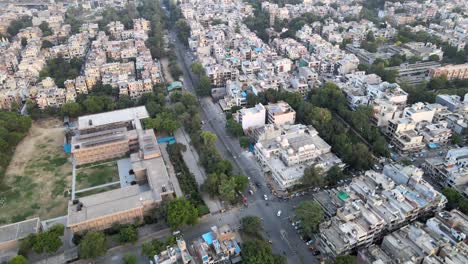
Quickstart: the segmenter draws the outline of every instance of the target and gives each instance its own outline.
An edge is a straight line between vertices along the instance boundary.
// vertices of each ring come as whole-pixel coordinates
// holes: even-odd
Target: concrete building
[[[383,174],[368,170],[363,176],[355,177],[349,185],[338,187],[336,194],[340,199],[340,203],[335,203],[337,207],[336,215],[320,225],[320,250],[325,254],[329,254],[333,256],[350,253],[356,248],[365,248],[381,238],[384,234],[398,229],[419,218],[442,210],[447,202],[445,197],[438,192],[428,183],[422,179],[422,172],[414,167],[402,167],[398,165],[385,165]],[[372,259],[381,254],[385,260],[388,253],[375,250],[364,252],[360,257],[367,259]],[[332,199],[332,203],[336,200]]]
[[[426,264],[447,263],[460,264],[468,262],[468,245],[462,241],[466,238],[468,220],[467,216],[456,210],[450,212],[444,211],[438,213],[433,217],[427,220],[425,224],[418,222],[413,223],[404,227],[385,236],[379,246],[373,245],[368,248],[359,249],[358,253],[359,263],[367,264],[376,263],[421,263]]]
[[[466,114],[468,113],[468,98],[465,94],[465,98],[462,100],[460,96],[455,95],[451,95],[441,94],[436,96],[436,103],[447,107],[448,110],[455,113]]]
[[[468,146],[463,148],[458,148],[449,150],[444,158],[437,157],[433,158],[428,158],[423,165],[423,167],[427,175],[435,180],[440,185],[454,188],[466,196],[468,196]]]
[[[250,129],[257,127],[261,127],[261,126],[265,125],[266,115],[266,110],[264,106],[260,103],[254,107],[250,108],[239,109],[236,116],[237,122],[241,124],[244,131]]]
[[[82,116],[78,118],[78,132],[73,136],[71,141],[73,157],[77,165],[80,165],[124,156],[133,151],[138,150],[138,138],[137,131],[142,129],[141,124],[139,120],[149,117],[145,107],[141,106],[139,107],[129,108],[105,113]]]
[[[412,120],[413,122],[418,123],[424,121],[431,123],[433,120],[435,113],[435,109],[427,106],[428,105],[421,102],[419,102],[405,108],[403,114],[403,118],[408,118]]]
[[[409,63],[405,63],[398,66],[391,67],[385,68],[388,70],[396,70],[398,73],[396,79],[396,81],[400,83],[417,84],[427,80],[431,77],[429,77],[430,70],[435,68],[440,67],[440,63],[432,61],[427,61],[425,62],[418,62],[410,64]]]
[[[207,264],[218,263],[237,263],[233,261],[240,253],[241,249],[237,241],[235,231],[228,225],[224,225],[219,227],[215,226],[211,227],[211,231],[204,234],[197,240],[193,241],[192,248],[193,251],[197,257],[197,263]]]
[[[271,103],[266,106],[265,106],[267,114],[267,124],[283,125],[287,124],[292,125],[295,123],[296,113],[289,104],[283,101],[280,101],[274,104]]]
[[[468,63],[464,63],[466,64],[461,64],[453,65],[451,64],[440,67],[433,69],[431,69],[430,73],[430,77],[433,78],[437,77],[446,76],[448,80],[461,79],[468,79]]]
[[[331,147],[322,139],[318,136],[318,132],[311,126],[307,126],[300,124],[293,125],[275,126],[271,124],[255,131],[258,142],[256,143],[254,152],[264,171],[272,176],[280,189],[284,190],[293,186],[301,182],[305,168],[312,165],[323,168],[326,171],[335,165],[342,166],[342,161],[331,152]]]
[[[41,224],[39,218],[34,218],[26,220],[15,223],[0,226],[0,252],[8,252],[14,249],[17,249],[18,243],[21,239],[25,238],[31,234],[35,234],[41,231]],[[0,261],[8,261],[8,257],[13,257],[15,256],[6,256],[7,258],[3,260],[4,255],[0,253]]]
[[[99,230],[106,229],[117,223],[131,223],[142,220],[145,213],[159,205],[164,200],[174,196],[174,188],[168,173],[155,136],[153,130],[142,130],[140,118],[149,117],[146,108],[142,106],[82,117],[78,118],[78,131],[72,140],[72,155],[77,164],[84,164],[119,157],[130,154],[130,158],[121,161],[125,164],[124,169],[119,168],[119,176],[128,178],[125,182],[121,179],[121,188],[75,199],[69,202],[68,211],[68,221],[67,226],[75,233],[90,230]]]
[[[414,152],[418,151],[424,147],[423,136],[419,135],[416,129],[416,123],[410,119],[406,118],[400,118],[402,119],[390,120],[387,129],[387,134],[390,139],[391,144],[393,144],[398,151],[403,153]]]

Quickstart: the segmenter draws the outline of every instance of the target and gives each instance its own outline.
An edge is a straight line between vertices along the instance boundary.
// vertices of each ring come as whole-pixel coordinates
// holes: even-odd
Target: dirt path
[[[161,61],[161,63],[163,70],[166,83],[172,83],[174,81],[170,73],[169,68],[169,62],[167,58],[163,58],[159,61]]]

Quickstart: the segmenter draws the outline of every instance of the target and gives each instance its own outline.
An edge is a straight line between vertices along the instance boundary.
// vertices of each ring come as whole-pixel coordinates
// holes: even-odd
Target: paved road
[[[246,215],[255,215],[263,219],[265,231],[272,243],[274,253],[284,253],[287,257],[289,263],[317,263],[318,261],[314,258],[288,221],[283,218],[293,215],[293,202],[289,202],[269,201],[267,207],[267,202],[263,200],[263,195],[268,194],[272,198],[270,192],[267,188],[265,182],[264,175],[251,155],[246,155],[244,150],[240,148],[238,141],[227,134],[225,128],[225,117],[218,105],[214,104],[210,98],[200,98],[201,114],[202,119],[206,121],[203,129],[210,131],[216,134],[218,138],[216,145],[218,149],[224,157],[232,161],[235,172],[241,173],[251,178],[251,181],[255,181],[260,183],[262,187],[252,196],[248,196],[249,204],[249,208],[232,210],[224,214],[216,221],[212,224],[220,224],[227,223],[234,226],[238,225],[239,219]],[[178,62],[182,69],[184,80],[184,85],[187,90],[194,93],[194,82],[195,78],[191,75],[190,68],[193,58],[180,41],[177,41],[175,32],[170,32],[169,40],[175,45]],[[201,229],[199,227],[182,230],[188,242],[192,233],[200,233]],[[283,212],[281,217],[276,216],[279,209]]]

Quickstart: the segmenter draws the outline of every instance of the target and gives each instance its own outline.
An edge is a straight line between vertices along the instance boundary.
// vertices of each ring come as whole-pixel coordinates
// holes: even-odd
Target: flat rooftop
[[[154,200],[152,191],[140,192],[140,185],[132,185],[127,187],[87,196],[79,199],[79,200],[83,205],[80,211],[77,210],[77,205],[73,205],[71,200],[69,203],[68,212],[68,226],[110,215],[121,212],[138,208],[143,208],[143,202],[149,200]]]
[[[5,225],[0,227],[0,244],[5,242],[18,240],[26,237],[30,234],[38,233],[40,224],[40,218],[34,218],[23,221],[11,224]]]
[[[114,123],[127,122],[135,119],[142,119],[150,117],[144,105],[136,107],[119,110],[96,114],[82,116],[78,118],[78,129],[80,130],[89,129],[93,128]]]

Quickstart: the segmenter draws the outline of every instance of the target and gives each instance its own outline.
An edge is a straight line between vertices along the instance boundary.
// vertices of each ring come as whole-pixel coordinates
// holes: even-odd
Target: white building
[[[280,126],[268,125],[263,128],[257,136],[259,140],[255,146],[255,154],[265,172],[270,173],[280,189],[284,190],[293,186],[301,182],[306,167],[313,165],[322,168],[326,171],[335,165],[342,166],[342,161],[331,152],[331,148],[323,139],[318,136],[318,132],[311,126],[307,126],[300,124],[295,125],[291,125]]]
[[[260,103],[255,106],[256,107],[240,109],[237,113],[237,122],[241,124],[244,131],[252,128],[259,127],[265,125],[266,115],[266,110],[264,106]]]

